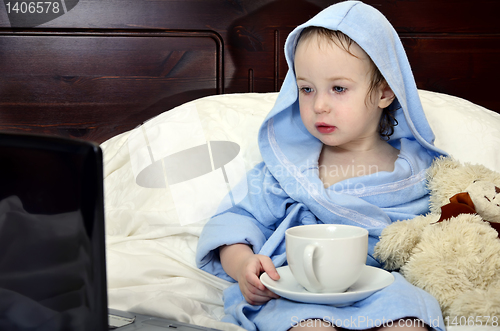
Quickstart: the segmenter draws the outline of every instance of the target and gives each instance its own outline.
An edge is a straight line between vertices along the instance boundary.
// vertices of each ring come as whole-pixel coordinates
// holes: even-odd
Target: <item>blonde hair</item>
[[[349,54],[357,58],[359,58],[350,51],[350,47],[355,42],[348,36],[340,31],[327,29],[323,27],[311,26],[304,29],[301,33],[297,42],[297,46],[300,41],[309,39],[313,36],[317,36],[319,40],[327,40],[332,42],[336,45],[344,50]],[[379,133],[384,139],[389,140],[390,136],[394,133],[394,127],[398,124],[394,114],[395,110],[391,110],[388,107],[383,109],[379,125]],[[389,85],[378,68],[370,57],[369,57],[371,75],[369,88],[367,94],[367,99],[372,97],[377,88],[384,85]]]

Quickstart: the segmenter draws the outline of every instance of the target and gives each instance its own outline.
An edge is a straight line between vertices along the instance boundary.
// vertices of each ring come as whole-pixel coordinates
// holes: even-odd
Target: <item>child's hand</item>
[[[265,271],[272,279],[277,281],[280,277],[272,261],[269,257],[253,253],[252,249],[247,244],[234,244],[232,245],[224,246],[220,248],[220,257],[222,265],[227,274],[238,282],[241,291],[247,302],[253,305],[261,305],[274,298],[279,298],[279,296],[266,288],[260,281],[259,276]]]
[[[247,302],[253,305],[261,305],[274,298],[279,298],[279,296],[265,287],[259,279],[260,274],[265,272],[274,280],[278,280],[280,277],[270,258],[266,256],[257,254],[253,254],[241,263],[237,277],[240,289]]]

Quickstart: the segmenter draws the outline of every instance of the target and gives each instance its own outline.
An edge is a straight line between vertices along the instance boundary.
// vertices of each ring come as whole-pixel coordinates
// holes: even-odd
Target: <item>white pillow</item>
[[[494,112],[463,99],[449,95],[420,90],[419,93],[426,116],[436,137],[435,141],[435,145],[462,162],[469,162],[473,164],[482,164],[491,169],[500,172],[500,153],[498,152],[500,145],[500,114]]]
[[[172,235],[182,233],[198,234],[208,217],[213,214],[229,191],[244,176],[246,172],[260,162],[261,158],[257,144],[257,136],[259,127],[276,100],[277,93],[260,94],[247,93],[210,96],[192,101],[161,114],[135,129],[112,138],[101,145],[104,153],[106,224],[106,234],[115,238],[131,236],[140,236],[147,238]],[[209,147],[208,154],[214,160],[207,166],[216,168],[211,171],[202,170],[201,175],[195,178],[169,178],[165,159],[177,153],[181,168],[198,167],[207,168],[206,160],[183,163],[183,151],[198,146]],[[217,166],[216,151],[208,142],[232,142],[223,158],[224,167]],[[226,201],[230,205],[247,193],[241,190],[239,195],[233,195],[233,201]],[[157,168],[150,166],[157,160]],[[197,157],[196,151],[189,156]],[[170,183],[165,186],[165,180]],[[223,152],[226,145],[222,145]]]
[[[108,235],[121,237],[135,235],[150,237],[186,233],[197,236],[208,216],[213,213],[229,190],[244,176],[245,172],[261,161],[257,143],[258,128],[276,100],[277,93],[256,94],[252,93],[210,96],[189,102],[157,116],[136,129],[119,135],[103,143],[105,166],[105,198]],[[419,91],[424,110],[436,137],[435,145],[462,161],[481,164],[500,172],[500,155],[496,151],[500,141],[500,115],[460,98],[427,91]],[[181,170],[189,169],[187,177],[174,178],[166,164],[176,152]],[[232,142],[221,147],[230,153],[221,159],[224,167],[217,166],[217,156],[213,146],[206,143],[215,141]],[[232,195],[232,201],[224,201],[229,207],[247,193],[243,190]],[[200,151],[192,150],[190,161],[186,163],[185,151],[195,146],[206,146]],[[210,164],[206,161],[192,161],[201,153],[212,157]],[[201,169],[196,179],[190,172]],[[151,165],[156,161],[157,168]]]

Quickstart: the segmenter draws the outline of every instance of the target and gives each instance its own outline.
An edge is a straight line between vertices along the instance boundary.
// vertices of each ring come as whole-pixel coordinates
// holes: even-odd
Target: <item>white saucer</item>
[[[295,301],[307,303],[326,304],[337,306],[346,306],[358,301],[366,298],[375,292],[384,288],[393,283],[394,277],[392,274],[382,269],[369,266],[366,266],[359,280],[343,293],[317,293],[309,292],[296,281],[288,266],[276,268],[281,278],[277,281],[273,280],[264,272],[260,277],[261,282],[272,291],[284,298]]]

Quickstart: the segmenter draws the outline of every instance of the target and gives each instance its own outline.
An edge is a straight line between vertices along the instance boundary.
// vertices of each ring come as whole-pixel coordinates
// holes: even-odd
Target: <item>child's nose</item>
[[[318,94],[316,97],[314,105],[314,111],[318,114],[328,112],[331,110],[330,105],[326,96]]]

